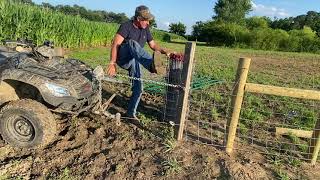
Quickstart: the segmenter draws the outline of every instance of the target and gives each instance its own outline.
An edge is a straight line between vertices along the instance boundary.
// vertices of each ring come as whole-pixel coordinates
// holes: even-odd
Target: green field
[[[320,83],[320,69],[319,65],[320,61],[320,55],[315,54],[269,51],[255,50],[208,47],[201,44],[196,47],[195,61],[196,73],[202,76],[210,76],[218,79],[222,79],[232,83],[234,80],[238,59],[241,57],[248,57],[252,58],[252,62],[249,77],[249,82],[290,87],[308,89],[320,89],[319,85]],[[94,48],[90,49],[74,49],[70,54],[71,57],[82,59],[93,66],[100,65],[105,65],[108,63],[110,55],[110,49],[106,48]],[[160,42],[160,45],[173,51],[180,52],[184,51],[184,43],[168,43]]]

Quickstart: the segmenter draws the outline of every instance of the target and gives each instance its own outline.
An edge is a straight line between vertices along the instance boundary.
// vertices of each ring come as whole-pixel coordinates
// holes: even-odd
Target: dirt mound
[[[2,144],[0,158],[1,162],[0,171],[3,175],[7,174],[10,177],[17,177],[34,178],[38,177],[55,178],[65,175],[72,177],[99,178],[136,178],[143,175],[150,175],[150,168],[152,168],[152,164],[145,164],[148,162],[153,162],[149,152],[152,149],[156,153],[160,149],[155,141],[149,141],[143,140],[143,135],[139,130],[135,130],[131,125],[126,125],[119,127],[114,124],[111,120],[103,119],[96,117],[91,119],[87,118],[82,118],[72,119],[72,125],[68,127],[60,133],[60,139],[57,139],[53,145],[49,148],[42,150],[25,151],[11,148],[10,146]],[[143,171],[143,167],[148,167],[148,171]]]

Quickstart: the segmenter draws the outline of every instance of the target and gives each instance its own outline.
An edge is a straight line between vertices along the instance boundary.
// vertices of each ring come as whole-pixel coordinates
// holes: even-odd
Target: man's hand
[[[106,70],[107,75],[112,77],[116,75],[116,63],[111,63],[108,65],[107,72]]]
[[[168,58],[170,56],[171,52],[168,50],[164,48],[162,48],[158,45],[156,43],[153,39],[152,41],[148,42],[149,46],[152,50],[160,52],[161,54],[165,54]]]
[[[166,55],[168,59],[171,55],[177,53],[175,52],[171,52],[167,51],[166,54]]]

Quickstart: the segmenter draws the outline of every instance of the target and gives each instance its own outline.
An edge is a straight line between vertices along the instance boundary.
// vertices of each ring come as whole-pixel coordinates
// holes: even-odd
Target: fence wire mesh
[[[267,154],[269,158],[281,157],[290,160],[295,159],[306,160],[310,160],[311,156],[310,149],[310,141],[317,137],[312,137],[312,133],[317,130],[316,123],[320,119],[319,105],[319,101],[298,99],[287,97],[249,93],[245,93],[241,110],[234,147],[235,151],[250,151],[252,147],[260,153]],[[186,140],[195,141],[224,149],[227,135],[228,123],[232,109],[231,102],[234,97],[232,94],[233,89],[238,82],[233,79],[223,79],[223,83],[217,84],[206,89],[192,91],[189,99],[190,109],[185,134]],[[280,60],[278,59],[268,63],[258,58],[253,60],[249,72],[249,76],[247,81],[257,83],[282,87],[297,88],[315,90],[320,90],[319,82],[320,78],[319,74],[320,70],[319,61],[315,60]],[[298,136],[295,130],[302,133]],[[220,62],[215,62],[218,64],[224,64]]]
[[[310,160],[310,141],[316,137],[311,137],[313,131],[318,130],[315,126],[320,117],[319,107],[320,102],[312,100],[303,100],[294,98],[250,93],[245,93],[238,125],[234,147],[234,151],[250,151],[254,150],[269,156],[266,157],[272,159],[280,157],[290,159]],[[238,60],[234,60],[231,62],[226,62],[222,59],[216,60],[214,72],[208,73],[203,65],[200,67],[195,66],[193,73],[191,89],[189,96],[189,103],[188,114],[184,134],[185,140],[197,142],[223,149],[225,148],[228,126],[228,121],[233,108],[231,102],[234,97],[232,93],[237,83],[235,79]],[[320,90],[320,64],[318,60],[280,59],[264,59],[256,56],[252,61],[247,82],[261,84],[292,88],[296,88],[314,90]],[[146,112],[145,109],[150,108],[146,115],[151,116],[156,119],[161,123],[166,123],[170,120],[177,118],[177,109],[181,108],[181,104],[177,101],[182,94],[184,89],[180,87],[181,76],[180,72],[172,72],[172,62],[162,59],[164,69],[160,75],[156,75],[148,76],[147,72],[142,79],[137,79],[144,81],[145,92],[142,100],[143,106],[139,106],[138,112]],[[305,137],[298,136],[289,130],[297,130],[307,134]],[[125,78],[127,76],[123,70],[119,77],[126,80],[127,84],[130,84],[130,78]],[[288,130],[284,134],[282,130]]]

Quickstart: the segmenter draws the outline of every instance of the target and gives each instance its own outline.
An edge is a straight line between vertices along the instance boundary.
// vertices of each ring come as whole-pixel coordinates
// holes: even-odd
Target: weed
[[[213,99],[214,101],[218,102],[222,102],[223,101],[223,97],[221,95],[218,91],[209,91],[208,94],[209,92],[209,97]]]
[[[149,124],[151,122],[156,120],[153,119],[148,117],[144,114],[142,113],[138,113],[138,115],[137,115],[140,120],[141,123],[145,125]]]
[[[72,117],[71,120],[71,127],[75,128],[78,124],[79,120],[78,117]]]
[[[295,135],[291,133],[289,133],[287,137],[289,138],[291,142],[297,146],[298,146],[299,149],[303,152],[307,152],[308,150],[308,146],[309,145],[305,144],[304,143],[300,138]]]
[[[167,160],[166,160],[161,163],[165,171],[164,172],[165,175],[173,174],[175,173],[179,173],[182,169],[182,168],[176,158],[171,158]]]
[[[204,129],[208,129],[209,127],[209,123],[200,123],[200,125],[199,126]]]
[[[242,112],[242,117],[247,121],[249,122],[243,122],[247,125],[253,123],[251,124],[256,124],[262,122],[264,118],[265,117],[256,110],[257,109],[251,108],[245,108]]]
[[[218,111],[214,106],[211,110],[211,115],[214,121],[215,119],[215,121],[218,120],[219,115]]]
[[[289,156],[288,160],[287,160],[290,165],[294,167],[300,167],[302,162],[298,159],[293,157]]]
[[[167,138],[163,144],[166,150],[163,152],[168,153],[172,151],[173,151],[173,150],[176,146],[176,141],[173,139],[170,140],[168,139]]]
[[[299,144],[298,147],[302,152],[307,153],[308,151],[309,145],[305,144]]]
[[[119,164],[116,166],[116,170],[114,171],[119,172],[123,172],[123,171],[125,167],[125,165],[123,164]]]
[[[267,161],[271,164],[272,164],[277,167],[281,167],[283,163],[283,161],[278,154],[279,153],[270,152],[267,157]]]
[[[67,167],[66,167],[57,179],[62,180],[67,180],[74,179],[74,178],[70,176],[70,169]]]
[[[290,180],[290,178],[288,174],[282,170],[280,169],[276,169],[276,174],[278,179],[281,180]]]
[[[169,140],[170,141],[174,139],[174,127],[172,126],[163,125],[158,128],[160,130],[157,132],[160,132],[163,140],[165,142]]]
[[[153,135],[151,132],[141,129],[139,132],[141,133],[142,137],[144,140],[148,140],[154,137],[154,133]]]
[[[246,126],[246,125],[240,122],[239,125],[239,129],[241,134],[243,135],[247,135],[249,130]]]
[[[5,174],[1,175],[0,176],[0,180],[8,180],[9,179],[9,175]]]
[[[290,132],[288,135],[288,137],[291,141],[291,142],[295,144],[299,144],[299,142],[300,142],[298,137],[297,136]]]

